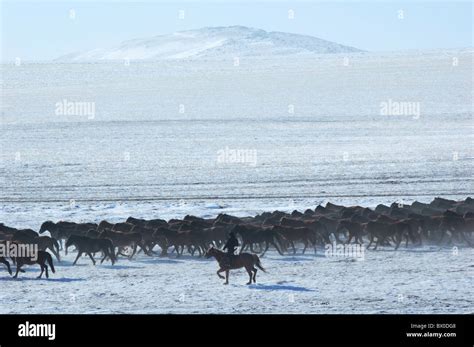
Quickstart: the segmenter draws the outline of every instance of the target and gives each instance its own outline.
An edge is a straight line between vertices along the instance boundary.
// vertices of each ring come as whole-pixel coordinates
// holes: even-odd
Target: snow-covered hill
[[[120,60],[126,59],[137,60],[184,59],[207,58],[258,57],[309,54],[342,53],[358,52],[361,50],[351,47],[342,45],[310,36],[280,32],[269,32],[259,29],[250,28],[242,26],[231,26],[229,27],[209,27],[196,30],[182,31],[167,35],[161,35],[150,38],[125,41],[116,47],[96,49],[83,52],[68,54],[57,59],[63,61],[75,61]]]

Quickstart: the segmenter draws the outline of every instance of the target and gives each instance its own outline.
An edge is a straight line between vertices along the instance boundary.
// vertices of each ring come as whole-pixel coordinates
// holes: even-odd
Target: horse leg
[[[47,280],[49,278],[48,267],[45,263],[44,266]]]
[[[117,254],[117,255],[128,256],[125,254],[121,252],[124,250],[124,247],[118,247]]]
[[[225,270],[226,272],[226,282],[223,284],[227,285],[229,282],[229,270]]]
[[[398,239],[394,242],[396,242],[396,246],[395,249],[396,251],[399,247],[402,241],[403,236],[402,238],[401,234],[399,238],[396,238]],[[407,237],[407,244],[408,242],[408,235]]]
[[[145,253],[146,255],[150,255],[148,249],[147,250],[148,243],[143,241],[142,241],[138,243],[137,244],[139,249],[138,250],[137,254],[139,254],[141,252]]]
[[[302,254],[305,254],[305,251],[308,245],[307,240],[303,240],[304,244],[304,248],[303,249]]]
[[[368,250],[373,242],[374,238],[374,237],[371,233],[370,235],[370,241],[368,246],[367,247]]]
[[[44,270],[44,264],[39,263],[41,270],[41,272],[40,275],[36,278],[39,279],[42,277]]]
[[[82,254],[82,251],[78,252],[78,254],[74,262],[73,261],[73,265],[75,265],[79,258]]]
[[[419,227],[419,228],[416,233],[416,234],[418,238],[417,246],[422,246],[423,244],[422,237],[423,239],[423,230],[422,232],[421,227]]]
[[[269,245],[268,241],[265,241],[266,246],[262,254],[261,255],[262,258],[268,249],[269,247]]]
[[[252,268],[249,266],[247,266],[245,267],[249,275],[249,282],[245,283],[248,285],[250,285],[252,282],[253,273],[252,272]]]
[[[95,260],[90,252],[87,252],[88,256],[90,257],[92,261],[94,266],[96,265],[96,264]]]
[[[143,243],[139,245],[140,249],[138,252],[139,254],[142,250],[146,255],[151,256],[151,254],[149,248],[149,244],[147,243]]]
[[[129,258],[130,259],[132,259],[135,254],[137,250],[137,243],[134,243],[133,245],[133,249],[132,253]]]
[[[273,240],[270,240],[270,244],[274,246],[277,251],[280,255],[284,255],[277,245]]]
[[[113,247],[109,250],[105,249],[104,254],[105,254],[104,257],[109,257],[113,266],[116,261],[117,261],[116,257],[114,253],[114,249]]]
[[[146,255],[151,256],[149,249],[147,248],[147,244],[139,244],[140,250],[143,251]]]
[[[381,238],[377,237],[377,240],[375,246],[373,250],[376,250],[380,242],[382,245],[383,238]]]
[[[253,282],[256,283],[256,278],[257,270],[254,266],[252,270],[254,272],[253,277]]]
[[[54,249],[54,246],[49,246],[51,247],[48,247],[52,252],[55,256],[57,259],[59,263],[60,261],[60,256],[58,252]]]
[[[148,250],[147,251],[151,254],[149,255],[153,255],[157,253],[153,251],[153,247],[154,248],[156,244],[153,242],[151,241],[146,244],[148,248]]]
[[[221,268],[221,270],[220,268],[217,272],[218,277],[222,279],[225,279],[225,277],[220,274],[221,272],[225,271],[225,270]]]
[[[334,236],[336,240],[336,243],[339,244],[343,243],[339,237],[339,233],[332,233]]]
[[[317,254],[317,245],[316,240],[313,244],[314,252],[314,254]]]
[[[293,255],[297,254],[296,253],[296,249],[293,241],[289,240],[291,241],[289,241],[293,249]]]
[[[347,241],[346,240],[346,244],[349,244],[351,241],[353,236],[352,233],[349,233],[349,237]]]
[[[162,257],[164,257],[168,255],[168,248],[169,247],[165,246],[161,249],[161,252],[159,256]]]
[[[109,254],[104,252],[104,257],[101,259],[100,264],[102,264],[107,257],[108,255]]]
[[[18,274],[21,270],[21,267],[22,265],[18,263],[16,265],[16,272],[14,276],[13,277],[13,278],[17,278]]]
[[[453,241],[453,238],[454,234],[450,229],[449,234],[449,239],[447,244],[448,246],[452,245]]]

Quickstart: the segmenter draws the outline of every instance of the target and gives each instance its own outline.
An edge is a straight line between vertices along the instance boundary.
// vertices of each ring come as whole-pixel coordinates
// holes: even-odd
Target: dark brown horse
[[[56,223],[51,221],[47,221],[41,224],[39,234],[46,232],[44,231],[49,231],[52,238],[57,239],[62,250],[63,246],[63,240],[67,240],[71,235],[80,235],[84,236],[90,229],[96,229],[98,224],[92,223],[77,223],[64,221],[60,221]],[[67,249],[66,254],[67,256]]]
[[[108,229],[104,229],[100,234],[99,239],[110,239],[114,246],[118,248],[116,255],[126,255],[120,252],[125,248],[129,246],[132,250],[132,253],[127,258],[132,259],[136,252],[138,247],[148,254],[147,250],[143,248],[143,238],[141,234],[137,232],[121,232],[115,231]]]
[[[226,280],[224,284],[228,284],[229,274],[230,269],[238,269],[244,267],[249,275],[249,282],[246,284],[249,285],[253,282],[256,282],[257,267],[264,272],[267,272],[262,266],[259,258],[257,255],[248,253],[242,253],[238,255],[232,256],[230,260],[230,267],[227,266],[229,263],[228,259],[229,255],[224,252],[213,247],[212,247],[206,252],[205,257],[207,258],[214,257],[217,261],[220,267],[216,274],[221,278]],[[224,278],[220,273],[225,271],[226,276]]]
[[[83,236],[71,235],[66,242],[66,249],[73,245],[77,248],[78,254],[73,264],[74,266],[78,260],[83,253],[86,253],[91,259],[94,265],[96,264],[95,260],[92,254],[101,251],[104,255],[101,261],[101,265],[105,259],[109,257],[113,265],[116,260],[113,243],[110,239],[96,239]]]
[[[257,226],[251,225],[235,225],[231,230],[237,234],[242,238],[242,245],[240,251],[241,253],[248,246],[250,246],[250,250],[253,252],[253,248],[254,244],[264,244],[265,248],[261,256],[263,256],[268,249],[270,245],[273,245],[280,255],[283,255],[282,249],[284,249],[284,241],[279,233],[275,231],[270,228],[262,228]]]
[[[104,231],[105,229],[109,229],[116,232],[123,232],[125,233],[132,232],[135,226],[134,224],[129,223],[125,222],[121,222],[113,224],[114,223],[110,223],[107,221],[103,220],[98,225],[96,230],[100,232]]]
[[[37,245],[39,250],[43,251],[50,250],[54,254],[58,261],[60,261],[59,244],[57,240],[51,237],[47,236],[39,236],[35,234],[36,236],[32,237],[27,233],[23,231],[19,230],[13,234],[11,240],[14,242],[26,244],[33,244]]]
[[[361,244],[363,244],[363,240],[364,230],[363,228],[364,224],[359,223],[350,221],[348,220],[340,220],[338,225],[336,229],[336,233],[338,233],[344,230],[346,230],[349,234],[349,236],[346,242],[347,245],[351,242],[352,238],[355,238],[355,242]]]
[[[313,246],[315,254],[316,252],[316,233],[311,229],[307,227],[293,227],[277,226],[273,226],[272,230],[279,233],[283,238],[285,240],[292,246],[293,250],[293,254],[297,254],[296,253],[295,243],[301,242],[305,245],[303,249],[302,254],[304,254],[308,244]]]
[[[48,265],[49,265],[53,273],[55,273],[55,269],[53,263],[52,257],[48,252],[44,251],[38,251],[36,258],[30,257],[15,257],[16,267],[16,273],[13,278],[17,278],[19,272],[25,272],[20,268],[24,265],[32,265],[36,264],[40,265],[41,269],[41,274],[36,278],[41,278],[43,273],[46,272],[46,278],[49,278]]]

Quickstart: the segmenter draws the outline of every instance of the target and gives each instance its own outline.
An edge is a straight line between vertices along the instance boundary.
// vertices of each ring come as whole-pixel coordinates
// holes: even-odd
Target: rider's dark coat
[[[223,248],[225,250],[227,250],[227,253],[233,255],[234,255],[235,252],[237,247],[239,246],[238,239],[233,235],[230,236],[230,237]]]

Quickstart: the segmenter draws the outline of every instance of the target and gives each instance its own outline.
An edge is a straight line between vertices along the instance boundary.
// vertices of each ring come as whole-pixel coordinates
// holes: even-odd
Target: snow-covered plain
[[[242,216],[278,209],[287,211],[310,208],[325,202],[373,207],[379,203],[431,201],[436,195],[459,200],[474,195],[473,182],[472,49],[428,52],[331,54],[291,59],[267,58],[241,59],[237,67],[233,59],[180,62],[50,63],[1,65],[2,89],[0,221],[11,226],[37,229],[44,220],[101,221],[121,221],[130,216],[146,218],[173,218],[191,214],[209,218],[223,212]],[[1,313],[121,313],[192,313],[316,313],[399,312],[422,313],[473,313],[473,250],[459,245],[458,254],[450,247],[428,246],[368,251],[364,260],[327,258],[321,249],[317,255],[280,256],[270,252],[261,260],[270,273],[258,273],[258,285],[244,286],[248,276],[242,272],[232,273],[230,286],[224,287],[216,275],[216,262],[197,258],[151,258],[141,255],[133,261],[122,260],[115,266],[94,266],[84,257],[76,267],[71,266],[74,254],[65,258],[49,281],[34,279],[37,269],[31,268],[16,281],[1,271],[2,298]],[[94,118],[55,114],[56,104],[64,100],[95,103]],[[380,104],[389,100],[420,103],[420,117],[380,114]],[[219,151],[226,148],[256,150],[256,163],[218,162]]]
[[[216,261],[187,256],[180,258],[153,258],[142,255],[131,261],[122,259],[115,265],[106,264],[93,266],[88,256],[81,258],[76,266],[72,266],[75,255],[70,253],[62,262],[56,265],[57,272],[48,279],[35,279],[39,272],[37,268],[30,268],[15,281],[6,272],[0,272],[0,280],[2,284],[2,303],[0,313],[247,313],[474,313],[473,299],[474,251],[460,246],[456,254],[451,248],[425,246],[420,248],[400,248],[397,252],[390,248],[365,252],[365,259],[326,257],[321,248],[315,256],[312,252],[305,255],[283,256],[270,252],[262,258],[262,263],[269,273],[257,273],[257,284],[247,285],[248,276],[245,271],[232,271],[229,286],[224,286],[215,273],[218,267]]]

